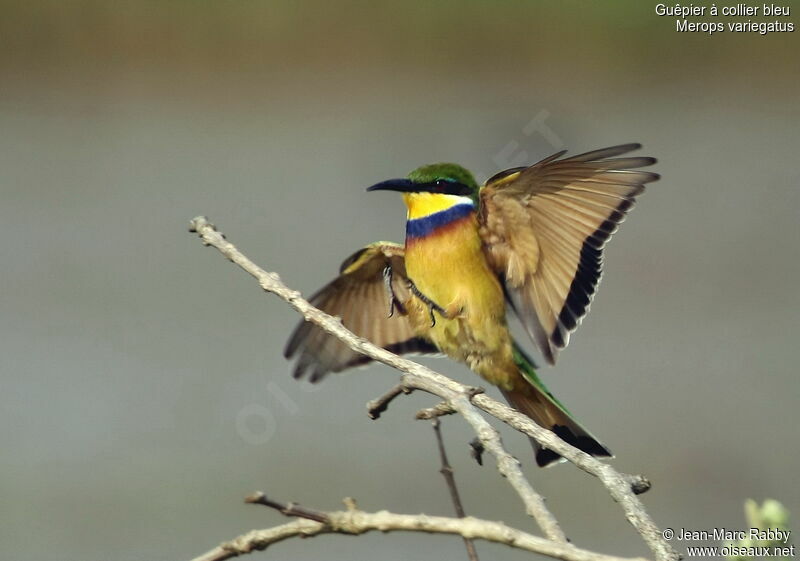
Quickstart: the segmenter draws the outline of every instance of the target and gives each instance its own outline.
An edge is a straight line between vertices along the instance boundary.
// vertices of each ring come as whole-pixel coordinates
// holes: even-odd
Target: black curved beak
[[[366,191],[377,191],[382,190],[404,192],[419,192],[420,185],[414,183],[408,179],[402,178],[397,179],[392,179],[380,182],[367,188]]]

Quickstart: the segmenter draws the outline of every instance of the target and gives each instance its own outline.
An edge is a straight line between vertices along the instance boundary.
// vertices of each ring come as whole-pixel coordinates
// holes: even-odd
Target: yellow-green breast
[[[407,307],[412,323],[420,334],[431,339],[440,350],[452,358],[463,362],[494,385],[506,386],[517,371],[512,359],[511,338],[506,324],[504,295],[499,281],[484,258],[474,206],[468,198],[426,193],[405,194],[408,213],[405,261],[408,275],[419,291],[443,308],[460,312],[459,316],[449,321],[436,313],[436,324],[432,327],[428,306],[415,296]]]

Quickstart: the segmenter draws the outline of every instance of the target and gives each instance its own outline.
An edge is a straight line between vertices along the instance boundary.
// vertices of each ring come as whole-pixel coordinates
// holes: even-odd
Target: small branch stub
[[[446,402],[441,402],[432,407],[419,410],[414,417],[418,420],[431,420],[443,416],[455,414],[457,412]]]
[[[287,516],[309,519],[325,524],[330,524],[330,519],[326,513],[306,508],[296,503],[281,503],[268,498],[263,492],[256,492],[245,499],[245,503],[262,505],[277,510]]]
[[[639,495],[643,494],[651,489],[652,485],[650,481],[645,477],[641,475],[632,475],[630,477],[631,489],[634,494]]]
[[[370,419],[375,420],[379,418],[388,408],[389,404],[397,397],[402,394],[410,394],[413,390],[413,388],[408,388],[402,383],[392,388],[384,394],[375,399],[368,402],[367,405],[367,413]]]
[[[483,465],[483,454],[485,449],[479,439],[476,437],[470,441],[471,453],[472,457],[474,458],[478,465]]]

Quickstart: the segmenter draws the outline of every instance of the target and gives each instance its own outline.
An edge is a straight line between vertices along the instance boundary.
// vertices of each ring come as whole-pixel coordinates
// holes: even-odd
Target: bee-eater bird
[[[619,157],[641,146],[628,143],[562,159],[564,150],[528,167],[512,168],[492,176],[480,189],[471,173],[459,165],[448,163],[426,165],[411,172],[407,178],[384,181],[366,189],[401,192],[407,208],[406,245],[378,241],[356,252],[342,264],[339,276],[311,297],[310,302],[327,313],[340,317],[345,328],[394,353],[442,353],[464,364],[487,381],[498,386],[511,405],[574,446],[596,456],[611,456],[610,451],[587,431],[547,389],[536,374],[535,365],[511,335],[507,324],[506,305],[514,311],[548,363],[553,363],[588,310],[601,276],[602,249],[647,183],[659,179],[657,174],[637,169],[656,163],[652,157]],[[316,382],[329,372],[337,372],[371,361],[312,324],[301,321],[284,349],[286,358],[299,357],[293,374],[298,379],[311,370],[310,381]],[[537,463],[542,467],[559,459],[559,455],[534,443]]]

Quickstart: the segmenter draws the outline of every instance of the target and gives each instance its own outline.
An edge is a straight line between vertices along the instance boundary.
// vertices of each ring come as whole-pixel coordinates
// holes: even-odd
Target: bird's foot
[[[436,320],[434,312],[438,312],[442,317],[449,320],[459,316],[462,311],[461,309],[455,310],[450,306],[446,309],[438,304],[419,290],[413,282],[409,280],[408,282],[408,286],[412,293],[424,303],[428,308],[431,321],[431,327],[436,326]]]
[[[393,283],[393,268],[388,264],[383,271],[384,284],[388,299],[388,316],[389,318],[393,317],[396,308],[400,310],[401,314],[404,314],[403,306],[395,294]]]

